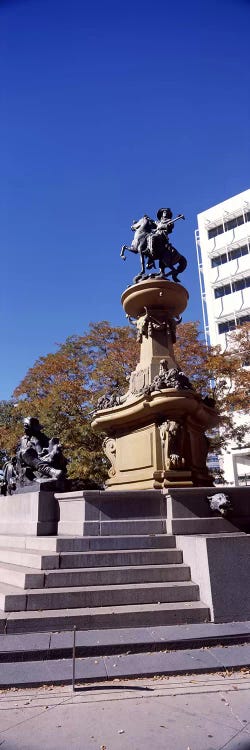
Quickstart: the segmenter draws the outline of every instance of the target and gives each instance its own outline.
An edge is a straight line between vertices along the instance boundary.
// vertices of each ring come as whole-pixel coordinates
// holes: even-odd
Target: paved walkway
[[[82,686],[73,694],[70,687],[47,687],[35,689],[0,691],[0,747],[4,750],[102,750],[250,750],[250,670],[245,668],[236,673],[221,672],[211,675],[198,675],[178,677],[123,680]]]

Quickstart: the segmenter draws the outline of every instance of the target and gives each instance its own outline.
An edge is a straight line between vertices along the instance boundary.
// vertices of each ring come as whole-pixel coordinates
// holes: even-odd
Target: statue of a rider
[[[170,208],[160,208],[157,212],[157,227],[156,234],[163,233],[167,241],[168,241],[168,235],[173,232],[174,224],[171,220],[174,217]]]
[[[163,248],[168,246],[171,251],[172,247],[169,242],[168,236],[173,230],[174,224],[171,220],[173,216],[172,212],[170,208],[160,208],[157,212],[157,218],[158,220],[155,224],[156,229],[148,233],[147,245],[151,255],[151,259],[147,263],[147,269],[155,267],[154,260],[158,260],[157,247],[158,246],[161,241]]]
[[[149,278],[145,274],[145,269],[149,270],[154,269],[153,274],[166,278],[171,275],[174,282],[179,282],[178,273],[182,272],[186,267],[187,263],[185,257],[178,252],[169,241],[169,234],[172,233],[176,220],[186,218],[180,213],[174,220],[171,208],[160,208],[157,213],[157,221],[155,221],[145,214],[141,219],[133,222],[131,228],[135,233],[131,246],[123,245],[121,253],[121,257],[125,259],[124,254],[126,250],[139,254],[141,262],[141,273],[135,277],[134,282],[136,283],[143,278]],[[155,274],[156,266],[154,261],[159,260],[159,273]],[[164,270],[170,267],[170,272],[166,274]]]

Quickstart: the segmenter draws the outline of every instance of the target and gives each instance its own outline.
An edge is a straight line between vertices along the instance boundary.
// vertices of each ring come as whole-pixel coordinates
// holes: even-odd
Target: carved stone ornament
[[[111,477],[115,475],[116,473],[116,440],[110,437],[108,437],[104,439],[103,444],[103,449],[105,454],[110,462],[111,466],[111,467],[108,472],[109,476]]]
[[[115,394],[105,394],[98,399],[97,404],[95,411],[103,410],[106,409],[111,408],[120,404],[121,403],[120,396],[114,393]]]
[[[179,470],[184,468],[185,462],[183,454],[184,432],[183,426],[179,422],[167,420],[161,424],[159,428],[163,452],[163,462],[165,470]]]
[[[154,331],[162,331],[169,335],[172,343],[176,343],[176,326],[182,322],[182,318],[180,316],[175,318],[174,317],[163,320],[159,320],[148,313],[146,308],[144,309],[146,310],[145,315],[139,317],[136,322],[131,316],[126,316],[132,325],[136,326],[137,330],[137,341],[142,344],[143,336],[152,338]]]
[[[157,390],[172,388],[176,390],[183,390],[188,389],[194,390],[189,380],[185,374],[181,371],[176,368],[172,368],[168,369],[167,360],[161,360],[159,374],[155,376],[152,383],[150,388],[151,392]]]
[[[232,505],[228,495],[225,494],[221,492],[222,493],[217,493],[211,496],[207,496],[207,498],[210,508],[213,512],[219,512],[222,516],[226,516],[228,513],[228,511],[232,510]]]
[[[149,379],[150,375],[148,366],[145,368],[141,368],[131,373],[130,380],[130,384],[129,389],[132,395],[136,395],[137,396],[145,393],[145,389],[149,388]]]

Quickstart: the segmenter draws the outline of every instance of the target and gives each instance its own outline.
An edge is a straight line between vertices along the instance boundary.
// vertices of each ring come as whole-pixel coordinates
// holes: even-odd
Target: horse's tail
[[[174,248],[174,252],[172,255],[171,265],[172,271],[172,278],[174,282],[178,282],[180,281],[178,278],[178,274],[183,272],[185,269],[187,265],[187,261],[185,257],[181,254]],[[174,269],[173,266],[177,266]]]
[[[186,269],[187,265],[187,261],[185,257],[184,256],[180,254],[179,256],[178,263],[177,273],[181,273]]]

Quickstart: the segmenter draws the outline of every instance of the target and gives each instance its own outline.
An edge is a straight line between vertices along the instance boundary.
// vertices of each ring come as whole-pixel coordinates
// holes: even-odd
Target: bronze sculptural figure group
[[[33,417],[27,417],[23,420],[24,428],[24,433],[17,448],[15,456],[10,460],[6,462],[3,468],[3,478],[1,482],[0,493],[4,495],[10,494],[27,486],[31,486],[34,482],[38,481],[42,483],[47,480],[61,484],[66,476],[66,469],[67,461],[62,452],[61,446],[58,438],[53,438],[49,439],[42,430],[42,426],[37,418]]]
[[[160,208],[157,213],[157,221],[155,221],[145,214],[142,218],[133,222],[131,229],[135,232],[133,241],[130,246],[123,245],[120,255],[125,261],[125,251],[127,250],[140,256],[141,267],[141,271],[134,279],[134,283],[147,278],[146,270],[153,271],[152,275],[164,278],[171,276],[173,281],[179,282],[178,274],[184,271],[187,265],[186,258],[176,250],[170,242],[169,237],[173,230],[174,224],[177,220],[186,218],[180,213],[174,220],[171,208]],[[156,268],[155,261],[159,261],[159,272],[155,274]],[[171,270],[167,273],[165,272],[167,267]]]

